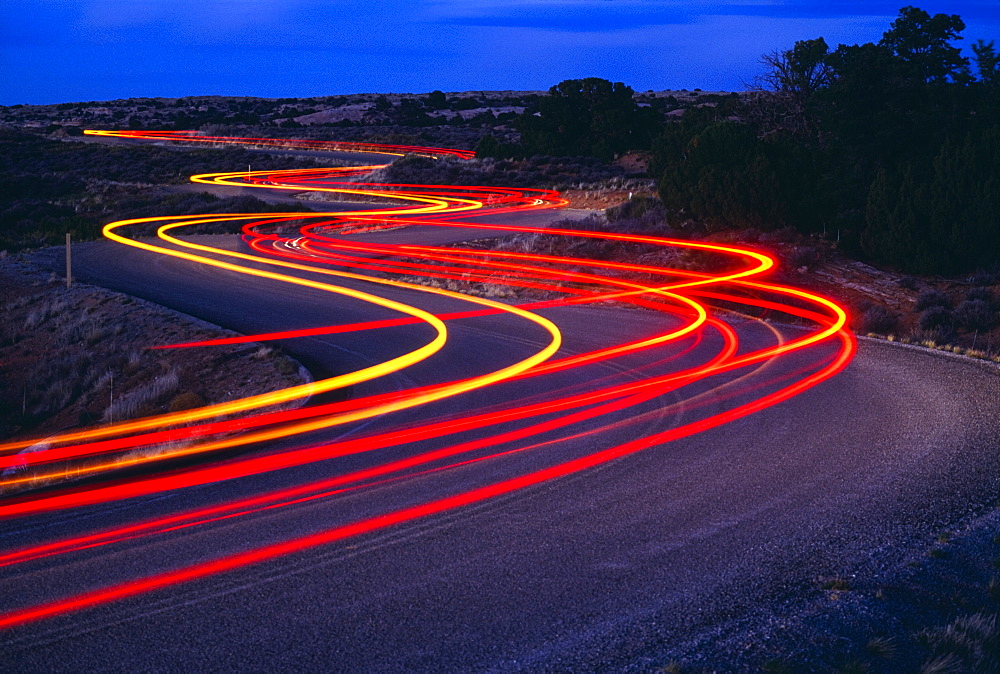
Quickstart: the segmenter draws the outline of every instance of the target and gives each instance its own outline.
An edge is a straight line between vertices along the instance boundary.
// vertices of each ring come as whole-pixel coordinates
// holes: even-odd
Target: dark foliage
[[[829,48],[823,38],[799,42],[790,50],[764,56],[769,72],[760,80],[766,89],[750,93],[743,104],[689,111],[656,142],[650,170],[668,210],[717,226],[774,230],[788,225],[803,233],[837,232],[845,251],[916,273],[956,274],[989,268],[1000,260],[1000,61],[992,43],[975,43],[978,77],[974,77],[968,61],[954,44],[965,26],[959,17],[905,7],[878,43]]]
[[[660,114],[650,108],[640,108],[635,101],[632,89],[620,82],[614,83],[598,78],[587,78],[580,80],[566,80],[551,88],[548,95],[539,99],[537,111],[530,111],[517,119],[517,128],[521,133],[522,155],[591,156],[609,160],[628,151],[648,148],[660,125]]]
[[[899,316],[882,305],[873,305],[864,311],[861,318],[861,323],[859,327],[859,332],[866,333],[873,333],[887,335],[894,333],[898,329],[899,323]]]
[[[982,287],[978,287],[969,290],[966,294],[966,300],[979,300],[985,302],[991,306],[996,306],[996,298],[989,288]]]
[[[959,304],[954,311],[954,318],[958,324],[968,331],[987,330],[993,327],[998,321],[997,312],[993,310],[989,302],[979,299],[967,299]]]
[[[8,185],[22,182],[29,178],[58,175],[59,185],[38,185],[31,189],[45,192],[40,198],[50,199],[84,187],[83,180],[98,178],[110,181],[137,183],[186,183],[189,175],[214,171],[238,170],[249,165],[261,170],[299,167],[317,165],[310,160],[299,157],[270,154],[232,147],[220,149],[193,149],[147,145],[112,145],[95,142],[72,142],[53,140],[13,129],[0,129],[0,156],[4,156],[3,179],[0,183],[0,198],[19,197]]]
[[[253,165],[255,169],[297,168],[316,164],[297,157],[274,155],[240,149],[204,150],[171,149],[152,146],[118,146],[53,140],[6,128],[0,132],[0,155],[6,159],[0,174],[0,250],[15,250],[61,243],[68,231],[76,241],[98,238],[104,224],[121,219],[146,216],[220,212],[259,212],[297,210],[286,206],[274,207],[251,197],[221,200],[206,194],[165,194],[141,190],[136,184],[186,182],[187,175]]]
[[[622,221],[638,221],[650,224],[664,223],[666,217],[666,212],[661,201],[653,197],[637,196],[620,205],[606,210],[607,221],[615,223]]]
[[[659,190],[666,208],[696,217],[716,226],[753,228],[768,231],[792,226],[801,231],[816,231],[823,227],[822,213],[817,211],[816,195],[822,158],[818,154],[786,137],[766,141],[759,139],[748,125],[732,121],[717,121],[703,127],[685,143],[676,135],[687,135],[684,129],[674,130],[657,144],[655,168],[659,174]],[[684,146],[670,152],[669,146]]]
[[[923,312],[919,319],[919,325],[922,330],[938,330],[949,327],[953,322],[954,318],[951,311],[945,307],[941,306],[932,306]]]
[[[945,294],[936,290],[928,290],[919,294],[917,298],[915,307],[919,312],[934,307],[939,307],[950,308],[952,305],[951,299]]]
[[[510,160],[471,162],[447,159],[437,160],[411,155],[394,162],[375,176],[381,182],[397,184],[424,184],[491,185],[517,187],[531,187],[568,185],[572,183],[592,183],[623,176],[624,170],[616,166],[605,164],[591,157],[534,157],[529,160]]]
[[[986,266],[1000,259],[1000,171],[997,160],[1000,155],[1000,125],[983,131],[971,131],[959,144],[946,139],[928,166],[918,159],[878,173],[868,191],[867,226],[861,237],[862,249],[873,258],[904,268],[925,273],[954,273]]]

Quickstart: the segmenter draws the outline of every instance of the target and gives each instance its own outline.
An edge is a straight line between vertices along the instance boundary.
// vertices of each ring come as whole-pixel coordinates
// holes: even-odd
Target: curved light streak
[[[768,253],[731,245],[572,229],[473,223],[467,218],[566,205],[553,191],[480,187],[385,185],[357,182],[356,177],[382,166],[215,173],[192,176],[193,182],[384,199],[396,205],[326,213],[238,214],[142,218],[108,224],[104,235],[117,243],[276,283],[370,303],[401,316],[351,325],[318,326],[255,336],[267,340],[428,325],[434,336],[414,332],[411,351],[349,374],[250,398],[46,438],[52,450],[16,455],[37,438],[0,444],[0,469],[28,465],[31,473],[0,479],[0,487],[89,475],[144,462],[152,472],[123,480],[114,478],[0,499],[0,519],[33,516],[199,486],[322,462],[334,474],[287,488],[0,553],[0,568],[111,545],[124,545],[138,537],[188,529],[265,510],[372,489],[383,483],[482,464],[502,463],[528,451],[547,459],[549,466],[496,482],[485,472],[481,484],[415,505],[385,508],[380,515],[81,594],[16,609],[0,617],[0,627],[11,627],[208,576],[476,503],[574,473],[728,423],[789,399],[844,370],[855,352],[855,341],[845,329],[847,315],[837,303],[814,293],[761,280],[776,262]],[[283,411],[274,407],[313,394],[380,378],[449,353],[448,322],[503,315],[548,336],[529,356],[468,379],[430,381],[410,389]],[[418,245],[368,243],[343,235],[361,228],[432,226],[603,240],[658,249],[697,251],[731,261],[721,273],[532,253]],[[664,314],[663,332],[587,350],[559,353],[565,342],[557,320],[538,313],[603,302],[621,302]],[[455,418],[435,418],[318,444],[308,434],[374,417],[392,420],[395,412],[530,377],[542,386],[531,399],[511,400]],[[473,153],[436,148],[198,136],[193,132],[86,131],[90,134],[183,143],[227,144],[469,159]],[[773,312],[813,325],[790,331],[767,325],[772,344],[756,348],[744,348],[738,331],[723,319],[740,311],[718,309],[709,303]],[[397,275],[535,289],[554,297],[516,305],[399,279]],[[155,472],[156,462],[280,439],[301,438],[299,446]],[[186,227],[224,222],[240,228],[253,254],[224,250],[175,236]],[[566,389],[543,387],[555,373],[599,366],[606,370]],[[418,307],[423,293],[473,304],[473,308],[441,315]],[[159,245],[126,236],[129,227],[158,224]],[[137,457],[135,448],[181,441],[185,446],[157,457]],[[342,471],[329,462],[352,455],[373,457],[367,467]],[[248,337],[152,347],[203,348],[252,340]],[[380,296],[381,287],[411,291],[413,304]],[[622,443],[613,433],[648,426],[652,430]],[[377,458],[384,449],[413,447],[393,460]],[[790,354],[802,354],[795,365],[778,368]],[[366,284],[366,292],[343,285]],[[598,450],[584,451],[596,438]]]

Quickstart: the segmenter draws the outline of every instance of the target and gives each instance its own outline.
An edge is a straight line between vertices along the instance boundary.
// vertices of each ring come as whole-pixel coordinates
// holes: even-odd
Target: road
[[[136,536],[5,566],[0,581],[0,614],[111,587],[127,588],[122,597],[61,612],[0,631],[5,668],[12,671],[153,670],[475,671],[652,669],[687,645],[720,636],[748,621],[787,614],[816,594],[818,579],[868,573],[905,562],[942,530],[955,528],[993,500],[1000,473],[1000,382],[996,368],[865,339],[847,368],[780,402],[635,451],[492,495],[383,524],[379,520],[549,470],[751,405],[833,362],[839,350],[833,341],[699,379],[563,429],[559,419],[594,407],[563,408],[447,437],[425,437],[266,472],[0,521],[0,546],[8,551],[229,503],[420,457],[454,442],[485,441],[475,452],[372,479],[312,491],[270,507]],[[364,302],[227,271],[101,241],[73,249],[77,278],[136,295],[245,334],[388,319],[396,313]],[[412,407],[241,449],[230,462],[450,422],[636,382],[708,363],[729,344],[721,327],[658,346],[535,377],[516,378]],[[508,313],[450,319],[445,347],[404,369],[353,385],[340,396],[352,401],[480,376],[537,354],[552,339],[542,325]],[[563,340],[555,360],[644,339],[685,325],[685,315],[601,304],[539,307],[537,313],[558,325]],[[379,330],[288,339],[285,348],[324,378],[396,358],[434,335],[430,326],[418,323]],[[134,594],[136,581],[351,527],[362,521],[376,523],[336,537]],[[343,278],[339,282],[440,316],[469,309],[460,299]],[[807,329],[730,317],[742,355],[801,337]],[[414,228],[354,236],[358,242],[439,245],[440,230]],[[494,435],[501,426],[517,430],[536,422],[553,424],[518,441]],[[193,237],[223,250],[247,250],[237,237]],[[314,272],[287,271],[312,280]]]
[[[852,365],[841,375],[783,404],[702,434],[500,499],[177,587],[12,630],[3,636],[7,666],[21,671],[174,668],[222,669],[451,670],[616,668],[641,662],[770,602],[794,600],[819,578],[847,573],[879,556],[881,564],[900,560],[913,545],[967,515],[967,505],[985,502],[999,474],[997,374],[970,364],[880,343],[864,342]],[[127,547],[35,562],[2,581],[5,597],[39,597],[71,589],[79,578],[128,579],[140,565],[165,568],[335,521],[346,513],[357,517],[371,500],[402,503],[441,488],[442,475],[428,477],[210,527],[195,534],[162,535]],[[264,287],[247,288],[220,277],[210,286],[185,263],[108,253],[109,244],[87,244],[77,257],[80,276],[246,332],[269,331],[271,314],[246,304],[268,305]],[[69,516],[41,516],[3,525],[6,544],[166,513],[181,495],[167,495],[132,503],[93,507]],[[584,347],[625,322],[655,330],[655,313],[589,308],[562,327]],[[269,477],[204,488],[183,496],[188,507],[294,481]],[[331,360],[319,343],[290,346],[292,353],[336,369],[361,348],[339,342]],[[284,322],[315,315],[313,304],[275,292]],[[466,361],[448,358],[459,373],[465,375]],[[491,348],[517,348],[498,338]],[[475,478],[448,474],[447,482]]]

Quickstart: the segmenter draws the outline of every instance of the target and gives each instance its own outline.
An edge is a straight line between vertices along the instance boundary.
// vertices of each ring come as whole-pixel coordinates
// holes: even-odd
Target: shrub
[[[1000,663],[1000,632],[997,627],[997,619],[995,615],[979,613],[958,618],[945,627],[926,630],[920,635],[939,657],[951,658],[956,666],[951,671],[996,671]]]
[[[921,293],[918,297],[916,303],[916,309],[919,311],[924,311],[931,308],[937,307],[950,308],[952,305],[951,300],[947,295],[936,290],[928,290]]]
[[[987,593],[991,599],[997,602],[1000,602],[1000,580],[994,575],[989,582],[987,589]]]
[[[863,333],[874,333],[886,335],[896,331],[899,324],[899,316],[882,305],[873,305],[864,312],[862,316],[859,331]]]
[[[951,654],[937,656],[926,661],[919,670],[920,674],[956,674],[963,671],[962,663],[960,659]]]
[[[938,305],[933,305],[926,309],[921,315],[919,321],[919,325],[922,330],[933,330],[950,326],[953,320],[952,312],[948,308]]]
[[[989,288],[981,287],[970,289],[966,295],[966,300],[980,300],[986,302],[992,306],[996,299]]]
[[[637,196],[620,205],[607,209],[605,213],[609,222],[617,222],[621,220],[637,220],[644,224],[658,224],[666,221],[666,211],[661,201],[657,197],[643,196]]]
[[[277,361],[276,366],[279,373],[283,375],[290,375],[296,373],[299,367],[297,363],[288,357],[282,357]]]
[[[848,591],[852,589],[850,580],[839,576],[835,576],[824,580],[821,584],[822,590],[835,591]]]
[[[167,395],[173,393],[179,385],[179,379],[176,372],[171,371],[122,395],[117,399],[105,410],[102,420],[107,421],[118,422],[150,413],[149,407]]]
[[[866,646],[866,650],[870,655],[887,660],[891,660],[896,654],[898,649],[894,639],[890,637],[876,637],[869,640]]]
[[[970,331],[977,330],[986,330],[996,323],[997,314],[992,309],[989,303],[980,299],[967,299],[957,306],[954,313],[954,318],[961,326]]]
[[[170,402],[168,408],[170,412],[177,412],[185,410],[192,409],[204,406],[206,402],[202,396],[194,392],[186,391],[174,397]]]
[[[987,286],[996,283],[1000,277],[1000,267],[995,266],[993,271],[978,271],[969,277],[968,281],[974,285],[979,286]]]

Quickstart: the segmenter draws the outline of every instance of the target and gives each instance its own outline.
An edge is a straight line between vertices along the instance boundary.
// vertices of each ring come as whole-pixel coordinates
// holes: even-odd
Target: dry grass
[[[180,381],[176,371],[173,370],[135,387],[116,398],[105,410],[101,420],[110,423],[123,421],[156,412],[155,405],[177,391]]]
[[[250,348],[240,345],[195,349],[150,351],[145,347],[158,343],[174,343],[226,336],[223,331],[208,329],[186,317],[119,294],[77,284],[67,290],[62,279],[50,280],[18,257],[10,257],[0,265],[0,438],[29,440],[81,427],[202,406],[207,404],[263,393],[303,383],[298,363],[270,347]]]
[[[998,628],[996,615],[981,612],[960,617],[944,627],[925,630],[919,635],[932,650],[934,656],[924,664],[934,663],[939,668],[931,671],[960,671],[991,672],[1000,671],[1000,632]],[[953,669],[939,669],[944,666],[953,667]]]
[[[866,646],[866,652],[872,656],[884,660],[891,660],[896,656],[898,649],[895,639],[888,637],[875,637],[870,639]]]
[[[960,660],[956,657],[952,655],[943,655],[931,658],[924,662],[919,669],[920,674],[958,674],[965,671]]]

